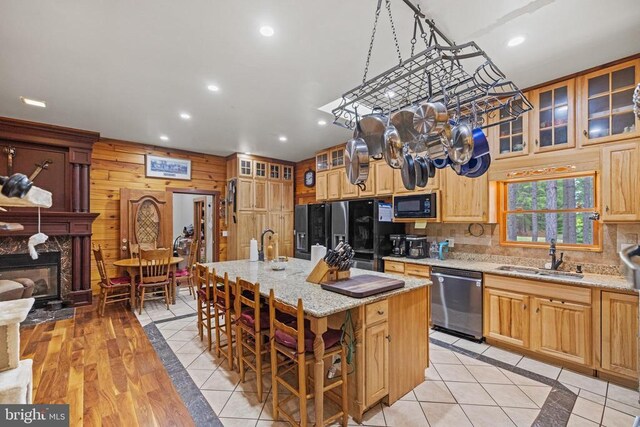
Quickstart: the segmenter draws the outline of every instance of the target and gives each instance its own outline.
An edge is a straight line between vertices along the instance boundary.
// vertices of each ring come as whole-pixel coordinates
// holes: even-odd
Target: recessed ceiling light
[[[220,90],[218,86],[211,84],[212,85],[208,85],[207,88],[208,90],[214,92],[218,92]]]
[[[279,141],[284,142],[288,141],[287,140],[287,137],[285,136],[280,136],[279,139]]]
[[[165,135],[160,135],[160,139],[163,141],[168,141],[169,139],[169,137]]]
[[[514,37],[508,41],[507,46],[512,47],[514,47],[521,44],[525,41],[525,37],[523,36],[518,36]]]
[[[181,113],[180,112],[180,117],[185,120],[187,120],[191,119],[191,115],[185,112]]]
[[[43,101],[35,100],[23,97],[20,97],[21,101],[25,104],[32,106],[38,106],[36,107],[46,108],[46,103]]]
[[[321,119],[322,120],[318,120],[318,125],[323,126],[327,124],[327,122],[326,121]]]
[[[262,26],[260,29],[260,34],[266,37],[270,37],[274,35],[274,29],[270,26]]]

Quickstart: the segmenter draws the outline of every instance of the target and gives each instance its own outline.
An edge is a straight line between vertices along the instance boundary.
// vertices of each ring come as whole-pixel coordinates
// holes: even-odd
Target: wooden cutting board
[[[359,275],[345,280],[323,284],[321,286],[323,289],[356,298],[362,298],[381,293],[397,289],[404,287],[405,282],[401,280],[373,275]]]

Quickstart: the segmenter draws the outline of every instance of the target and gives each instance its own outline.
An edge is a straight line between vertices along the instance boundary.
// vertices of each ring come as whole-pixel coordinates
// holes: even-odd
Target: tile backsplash
[[[469,224],[428,224],[425,229],[416,229],[412,223],[405,228],[407,233],[427,236],[429,242],[445,240],[452,237],[455,241],[454,248],[450,249],[450,258],[461,259],[538,267],[543,267],[545,263],[549,261],[548,247],[539,248],[509,247],[500,245],[499,225],[493,224],[483,224],[484,234],[478,237],[472,236],[468,231]],[[560,269],[568,271],[575,271],[577,265],[581,265],[584,271],[588,273],[609,274],[620,274],[620,262],[618,253],[625,244],[639,244],[640,228],[640,222],[631,224],[608,224],[603,226],[603,247],[601,252],[568,250],[562,249],[557,252],[564,252],[564,262]]]

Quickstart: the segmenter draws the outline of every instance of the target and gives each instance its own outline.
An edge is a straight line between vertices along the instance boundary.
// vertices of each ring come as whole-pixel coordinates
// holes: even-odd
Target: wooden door
[[[253,210],[254,200],[254,183],[253,179],[245,179],[239,178],[237,181],[236,197],[237,209],[239,211],[248,211]]]
[[[561,82],[533,91],[531,98],[534,109],[530,114],[532,119],[531,134],[531,139],[534,143],[534,152],[543,152],[575,147],[575,116],[574,105],[575,79]]]
[[[341,179],[341,186],[340,191],[342,199],[346,199],[357,198],[359,189],[356,185],[351,184],[346,173],[346,169],[343,168],[340,173]]]
[[[359,197],[374,197],[376,190],[376,169],[374,164],[370,164],[369,170],[369,174],[367,179],[365,182],[365,186],[366,186],[365,190],[359,189],[358,193]]]
[[[588,74],[580,77],[578,81],[579,92],[578,127],[578,135],[582,145],[587,145],[635,138],[640,136],[640,120],[634,115],[632,98],[635,87],[640,81],[640,58]]]
[[[327,172],[327,200],[337,200],[341,198],[341,169],[334,169]]]
[[[389,331],[387,322],[383,322],[376,325],[367,327],[365,333],[365,346],[366,350],[365,357],[365,400],[367,407],[388,394],[389,383],[388,374],[388,356],[389,348],[388,339]]]
[[[525,348],[529,347],[529,296],[525,295],[497,290],[489,288],[484,288],[484,309],[483,313],[484,319],[484,336],[513,345]]]
[[[281,254],[292,257],[293,255],[293,246],[294,236],[293,232],[294,212],[282,212],[281,216],[281,220],[280,249]]]
[[[294,208],[294,191],[292,182],[284,182],[282,185],[282,211],[287,212],[293,212]]]
[[[255,232],[255,220],[253,212],[238,212],[237,216],[236,235],[237,259],[241,260],[250,258],[249,257],[250,240],[256,237]]]
[[[592,338],[591,331],[591,310],[589,306],[545,298],[533,297],[532,302],[531,349],[536,352],[582,365],[590,365],[591,361]]]
[[[640,219],[640,212],[638,192],[639,188],[638,183],[639,175],[638,170],[640,157],[638,153],[638,143],[627,143],[608,147],[602,148],[602,220],[607,221],[634,221]]]
[[[386,162],[379,162],[375,164],[375,195],[380,196],[392,195],[394,190],[394,169],[389,166]]]
[[[129,257],[129,247],[128,242],[136,244],[156,242],[157,247],[171,247],[172,241],[172,213],[167,204],[166,192],[143,190],[135,190],[123,188],[120,191],[120,233],[121,257]]]
[[[206,201],[204,197],[200,198],[193,199],[193,210],[194,240],[199,243],[195,249],[197,253],[195,260],[198,262],[206,262],[206,249],[207,245],[206,236]]]
[[[603,291],[602,293],[601,306],[602,348],[601,365],[603,369],[633,378],[638,378],[638,295],[634,295]]]
[[[444,188],[442,202],[442,218],[444,222],[463,222],[470,223],[474,222],[483,223],[487,222],[488,218],[488,202],[489,194],[488,178],[486,174],[478,178],[470,178],[459,176],[450,167],[440,171],[444,171]]]
[[[254,220],[252,233],[254,238],[258,241],[258,246],[260,243],[260,238],[263,231],[269,226],[267,213],[253,212]]]
[[[254,210],[259,211],[266,211],[268,203],[267,201],[271,199],[269,195],[267,186],[267,182],[263,180],[255,180],[253,184],[253,190],[254,200],[253,202]]]
[[[280,212],[282,209],[283,191],[283,187],[282,183],[269,181],[268,184],[269,189],[268,202],[268,208],[269,212]]]
[[[316,201],[323,201],[327,200],[327,172],[318,172],[316,176]]]

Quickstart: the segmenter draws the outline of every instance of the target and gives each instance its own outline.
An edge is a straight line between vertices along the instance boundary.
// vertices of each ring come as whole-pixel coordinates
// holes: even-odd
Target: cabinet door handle
[[[540,312],[540,308],[537,308],[536,311],[536,313],[539,313]]]
[[[527,309],[527,305],[525,303],[523,306],[523,310],[526,310]]]
[[[605,211],[608,212],[609,212],[609,208],[608,204],[605,208]]]
[[[523,141],[523,145],[522,143],[523,147],[526,147],[526,143],[527,145],[526,141]]]
[[[386,338],[388,341],[389,342],[391,342],[391,338],[390,335],[387,335]]]
[[[588,134],[587,130],[583,130],[583,134],[586,138],[588,135]]]
[[[378,315],[383,315],[384,313],[385,312],[381,310],[377,310]]]
[[[539,144],[539,142],[537,138],[535,141],[535,145],[538,146]]]

